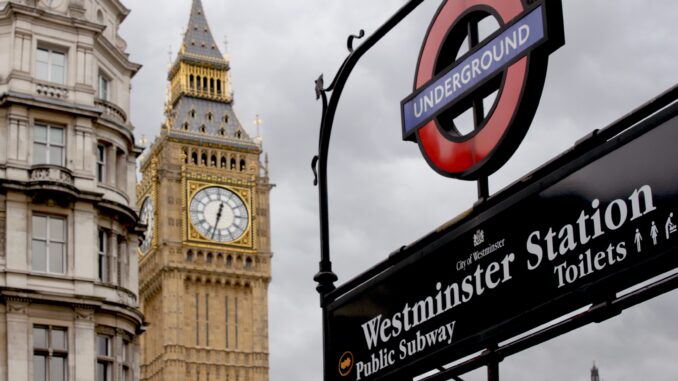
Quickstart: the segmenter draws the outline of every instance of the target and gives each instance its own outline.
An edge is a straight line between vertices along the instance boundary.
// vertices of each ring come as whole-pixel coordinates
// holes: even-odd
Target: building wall
[[[35,355],[42,356],[55,364],[63,355],[67,365],[64,380],[96,380],[97,362],[106,363],[115,379],[139,380],[139,335],[143,330],[143,317],[139,310],[137,244],[140,232],[137,227],[135,180],[135,161],[140,152],[134,141],[133,128],[128,119],[130,79],[141,67],[129,61],[124,50],[126,44],[117,34],[119,24],[129,11],[116,0],[55,0],[51,9],[43,1],[0,1],[0,381],[31,380],[39,369]],[[110,348],[102,357],[97,357],[97,339],[108,338]],[[44,76],[41,54],[48,52],[50,76]],[[65,332],[65,350],[60,352],[52,347]],[[52,338],[47,349],[38,342],[44,331]],[[98,169],[97,160],[100,148],[103,154],[103,172]],[[48,222],[49,230],[42,232],[41,221]],[[108,85],[101,86],[100,75],[104,75]],[[56,73],[63,66],[63,81]],[[55,233],[63,225],[63,235]],[[56,253],[63,248],[63,259]],[[56,64],[62,56],[65,64]],[[99,10],[104,23],[99,23]]]

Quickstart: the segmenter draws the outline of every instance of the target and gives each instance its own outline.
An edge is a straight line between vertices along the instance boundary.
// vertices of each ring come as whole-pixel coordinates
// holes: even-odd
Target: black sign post
[[[326,380],[380,380],[399,375],[415,375],[492,346],[586,305],[615,300],[618,292],[678,266],[678,169],[674,166],[678,159],[678,104],[668,109],[619,136],[591,147],[573,160],[560,158],[539,171],[545,175],[532,174],[496,196],[500,201],[481,212],[474,213],[450,227],[400,253],[401,260],[355,287],[337,290],[334,302],[329,305],[329,346],[338,368],[326,375]],[[344,367],[349,356],[353,365],[349,372]]]

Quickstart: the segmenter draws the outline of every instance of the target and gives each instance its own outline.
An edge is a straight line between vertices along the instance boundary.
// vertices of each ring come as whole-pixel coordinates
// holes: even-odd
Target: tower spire
[[[189,19],[183,41],[183,48],[181,54],[203,58],[208,57],[220,61],[224,60],[219,48],[214,39],[208,24],[202,4],[201,0],[193,0]]]
[[[600,381],[599,372],[599,371],[595,364],[595,360],[591,369],[591,381]]]

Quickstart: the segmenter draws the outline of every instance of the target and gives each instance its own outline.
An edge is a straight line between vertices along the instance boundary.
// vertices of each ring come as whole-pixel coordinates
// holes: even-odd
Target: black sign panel
[[[530,185],[522,187],[489,210],[464,220],[386,271],[339,298],[328,307],[328,348],[336,367],[327,366],[326,380],[379,380],[395,374],[410,374],[449,362],[526,331],[581,307],[614,298],[615,293],[675,267],[678,263],[678,179],[678,149],[678,112],[674,108],[556,168],[543,178],[526,180]]]

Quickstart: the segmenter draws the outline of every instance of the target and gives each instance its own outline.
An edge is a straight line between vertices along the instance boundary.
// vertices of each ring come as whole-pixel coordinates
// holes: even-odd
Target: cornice
[[[105,28],[104,26],[85,20],[54,13],[48,11],[43,9],[24,5],[12,2],[8,2],[5,7],[0,12],[0,18],[5,17],[20,15],[25,16],[55,23],[55,24],[67,27],[73,27],[90,31],[93,33],[101,33]]]
[[[106,37],[99,33],[96,38],[96,42],[100,44],[103,49],[109,54],[116,59],[117,62],[123,67],[131,72],[130,78],[133,78],[142,67],[142,65],[130,61],[127,53],[122,52],[110,41]]]

